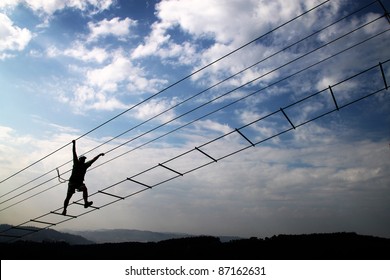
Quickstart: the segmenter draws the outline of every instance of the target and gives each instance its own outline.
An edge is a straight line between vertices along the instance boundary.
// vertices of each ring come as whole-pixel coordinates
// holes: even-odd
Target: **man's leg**
[[[84,207],[86,208],[92,205],[93,204],[92,200],[91,202],[88,202],[88,191],[86,185],[85,187],[85,183],[80,189],[82,190],[83,194],[84,203]]]
[[[67,211],[67,208],[69,204],[69,202],[73,194],[74,193],[68,192],[66,197],[64,201],[64,208],[62,214],[62,215],[66,215]]]

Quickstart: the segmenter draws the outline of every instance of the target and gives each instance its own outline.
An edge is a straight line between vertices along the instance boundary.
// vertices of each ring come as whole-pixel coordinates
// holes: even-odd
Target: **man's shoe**
[[[91,201],[89,202],[88,202],[84,204],[84,208],[87,208],[93,204],[93,202]]]

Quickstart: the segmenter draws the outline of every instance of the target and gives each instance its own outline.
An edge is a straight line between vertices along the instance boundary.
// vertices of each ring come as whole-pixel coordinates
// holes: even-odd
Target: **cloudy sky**
[[[71,140],[77,139],[77,152],[91,158],[101,152],[107,153],[87,172],[86,183],[96,207],[110,204],[116,197],[96,192],[102,190],[120,197],[130,197],[77,218],[61,223],[65,218],[53,213],[40,220],[59,224],[56,230],[86,230],[120,228],[199,234],[251,236],[265,237],[280,234],[351,231],[363,234],[390,237],[390,98],[384,82],[390,83],[389,23],[379,2],[367,0],[296,0],[292,1],[224,0],[143,1],[129,0],[0,0],[0,222],[17,225],[61,208],[68,186],[57,181],[55,168],[59,167],[63,178],[68,178],[71,167]],[[68,215],[82,215],[86,210],[74,203],[68,207]],[[313,122],[305,123],[328,112],[333,112]],[[82,194],[76,193],[72,201],[80,199]],[[372,93],[376,93],[358,102],[353,102]],[[381,1],[390,10],[389,1]],[[155,187],[144,191],[146,185]]]

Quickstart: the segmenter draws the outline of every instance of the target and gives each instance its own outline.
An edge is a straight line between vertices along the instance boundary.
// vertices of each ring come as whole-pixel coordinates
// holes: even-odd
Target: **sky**
[[[82,216],[63,222],[67,218],[53,213],[37,220],[57,224],[53,229],[62,230],[133,229],[194,234],[268,237],[280,234],[303,234],[325,232],[352,232],[390,238],[390,98],[384,82],[390,83],[389,23],[379,2],[366,0],[296,0],[292,1],[222,0],[195,1],[75,0],[0,0],[0,223],[18,225],[61,208],[68,185],[57,181],[55,168],[59,168],[64,179],[69,178],[72,156],[71,140],[77,139],[77,152],[91,158],[100,153],[106,153],[88,170],[85,182],[96,207],[108,204],[118,197],[130,197],[84,215],[87,210],[76,204],[69,205],[68,214]],[[44,227],[43,223],[31,222],[25,225]],[[76,192],[71,201],[81,200],[81,194]],[[390,9],[390,1],[382,1],[384,8]]]

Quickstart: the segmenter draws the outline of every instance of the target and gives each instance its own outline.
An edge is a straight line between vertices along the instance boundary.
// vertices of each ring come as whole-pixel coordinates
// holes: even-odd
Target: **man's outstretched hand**
[[[100,154],[98,155],[100,156],[104,156],[106,154],[102,153]]]

